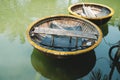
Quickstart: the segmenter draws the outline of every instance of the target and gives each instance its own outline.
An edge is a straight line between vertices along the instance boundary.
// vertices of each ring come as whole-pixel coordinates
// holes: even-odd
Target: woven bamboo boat
[[[74,4],[69,6],[68,9],[69,13],[78,17],[81,17],[89,20],[98,25],[102,25],[105,24],[110,20],[114,13],[114,10],[111,8],[105,5],[94,3],[77,3],[79,4]]]
[[[74,55],[80,54],[93,50],[101,41],[102,37],[102,33],[100,29],[94,24],[89,21],[82,18],[78,18],[74,16],[70,15],[55,15],[57,16],[52,16],[40,19],[34,22],[28,27],[27,32],[27,38],[28,40],[31,44],[32,45],[41,52],[48,54],[59,56]]]

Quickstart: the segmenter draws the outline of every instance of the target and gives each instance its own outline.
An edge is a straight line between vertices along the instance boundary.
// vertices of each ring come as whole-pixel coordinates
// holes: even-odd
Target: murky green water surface
[[[108,78],[111,71],[112,62],[109,57],[108,55],[109,49],[112,45],[120,40],[120,8],[119,10],[120,4],[119,6],[120,1],[118,0],[83,0],[86,2],[94,2],[99,3],[110,6],[114,9],[115,13],[113,17],[111,19],[106,25],[102,26],[100,26],[103,32],[103,39],[99,46],[92,51],[90,52],[93,54],[89,54],[78,56],[74,58],[64,59],[60,60],[49,57],[42,54],[41,54],[28,43],[25,33],[28,26],[30,24],[37,19],[52,15],[59,14],[68,14],[67,7],[71,4],[77,3],[81,1],[82,0],[0,0],[0,80],[108,80],[104,78]],[[119,72],[120,70],[115,67],[115,68],[112,75],[112,80],[120,80],[120,74]],[[113,57],[116,51],[116,50],[117,49],[113,50]],[[96,79],[99,78],[101,79]]]

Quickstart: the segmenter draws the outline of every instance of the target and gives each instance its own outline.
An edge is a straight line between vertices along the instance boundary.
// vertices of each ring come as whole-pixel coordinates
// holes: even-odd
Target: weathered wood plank
[[[92,18],[93,18],[97,17],[90,7],[88,6],[89,7],[83,6],[83,11],[87,17]]]
[[[33,30],[34,33],[45,34],[56,35],[61,36],[65,36],[76,37],[89,38],[93,39],[97,39],[97,37],[93,34],[85,32],[79,31],[65,30],[58,29],[48,28],[35,28],[34,32]]]

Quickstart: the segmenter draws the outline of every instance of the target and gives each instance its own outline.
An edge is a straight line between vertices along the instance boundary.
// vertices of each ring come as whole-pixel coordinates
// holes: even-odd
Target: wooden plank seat
[[[66,30],[59,29],[47,28],[42,28],[38,27],[40,28],[36,27],[34,31],[33,32],[33,33],[44,34],[54,35],[61,36],[74,37],[88,38],[93,39],[97,39],[97,36],[93,33],[89,33],[80,31]]]

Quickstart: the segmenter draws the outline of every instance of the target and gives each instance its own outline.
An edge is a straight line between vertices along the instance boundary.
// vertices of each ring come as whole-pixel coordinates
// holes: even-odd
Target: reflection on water
[[[108,24],[107,24],[100,26],[100,28],[103,34],[103,37],[107,36],[108,32]]]
[[[57,59],[50,59],[40,54],[38,54],[37,50],[34,49],[34,51],[33,51],[33,47],[26,41],[25,40],[25,32],[28,25],[37,19],[47,16],[58,14],[68,14],[67,8],[70,4],[74,4],[83,0],[0,0],[0,72],[0,80],[34,80],[34,77],[36,73],[32,67],[31,62],[30,60],[32,59],[33,68],[35,64],[37,66],[34,68],[39,67],[36,70],[42,74],[40,78],[42,75],[50,79],[52,78],[59,79],[57,78],[62,79],[68,78],[66,80],[71,78],[75,79],[77,78],[81,78],[81,76],[84,76],[85,80],[90,80],[85,78],[88,77],[89,79],[88,73],[91,73],[91,69],[94,73],[95,72],[97,68],[97,72],[99,72],[99,68],[102,74],[107,74],[111,71],[110,64],[110,60],[108,56],[108,52],[110,47],[107,43],[113,44],[120,40],[120,12],[119,7],[120,7],[119,3],[120,1],[118,0],[84,0],[84,2],[95,2],[107,5],[111,7],[115,10],[115,14],[107,24],[103,26],[100,26],[102,30],[104,37],[104,38],[101,43],[95,50],[95,55],[92,55],[88,55],[92,57],[86,59],[81,60],[77,58],[78,59],[71,59],[73,60],[77,62],[75,63],[74,63],[70,60],[64,60],[67,62],[63,62],[63,60],[59,61],[52,61]],[[115,70],[112,78],[114,79],[118,78],[118,80],[120,79],[120,68],[118,64]],[[88,70],[84,71],[87,72],[83,74],[80,73],[80,68],[82,68],[83,68],[83,65],[86,65],[88,61],[88,59],[90,59],[90,65],[88,62],[89,67]],[[71,70],[71,65],[73,65],[75,69]],[[85,62],[81,67],[82,61],[85,60],[86,64]],[[95,60],[95,56],[96,55],[97,60],[96,58],[96,63],[92,60]],[[113,53],[117,52],[113,50]],[[79,66],[74,66],[74,65],[78,65]],[[85,68],[88,67],[88,66],[85,66]],[[45,79],[40,79],[43,80],[47,80]],[[31,53],[32,55],[30,59]],[[108,59],[109,61],[105,60]],[[105,38],[106,42],[104,40]],[[32,50],[33,52],[33,54],[32,54]],[[103,57],[105,58],[101,58],[101,57]],[[100,58],[102,59],[98,60]],[[80,60],[78,61],[75,60]],[[67,65],[69,64],[70,66]]]
[[[36,71],[43,75],[45,77],[46,77],[51,80],[75,80],[80,78],[86,75],[91,71],[95,64],[96,60],[95,52],[93,51],[92,51],[88,53],[82,54],[77,56],[61,59],[57,59],[57,58],[45,55],[39,52],[38,50],[34,49],[32,54],[31,56],[31,60],[32,64]]]
[[[118,26],[119,32],[120,30],[120,17],[119,17],[115,19],[114,24],[117,28]]]
[[[6,35],[10,37],[8,38],[12,41],[18,36],[19,36],[22,43],[26,42],[25,41],[25,40],[24,36],[27,25],[27,22],[29,21],[26,20],[27,16],[26,10],[28,9],[27,6],[29,4],[28,0],[24,1],[25,0],[16,0],[18,1],[14,0],[4,0],[0,2],[0,8],[1,6],[0,13],[0,20],[1,22],[0,27],[1,25],[0,29],[0,33],[3,33],[4,32],[8,34]],[[20,2],[21,1],[23,2]]]
[[[109,78],[107,74],[104,75],[99,68],[98,70],[92,71],[89,79],[92,80],[109,80]]]

